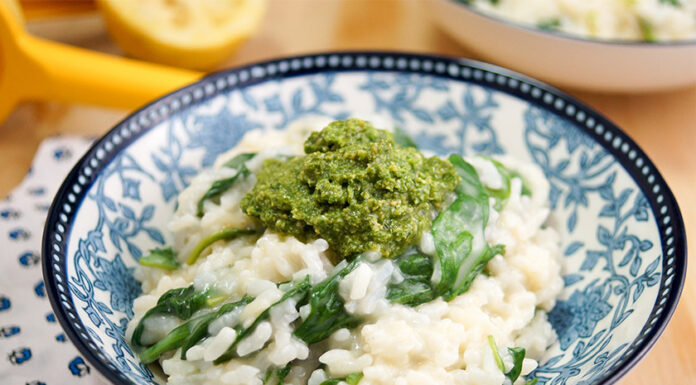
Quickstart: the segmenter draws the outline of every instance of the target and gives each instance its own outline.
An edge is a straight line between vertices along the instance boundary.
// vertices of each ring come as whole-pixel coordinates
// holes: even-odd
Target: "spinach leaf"
[[[163,354],[169,351],[174,350],[180,347],[184,344],[190,333],[188,327],[189,323],[188,322],[177,327],[171,331],[162,339],[142,352],[139,357],[144,364],[148,364],[153,362]]]
[[[466,291],[477,275],[482,271],[486,264],[494,255],[489,251],[490,247],[485,240],[484,233],[485,224],[484,219],[487,215],[487,206],[482,205],[480,201],[467,195],[461,195],[445,210],[439,214],[432,225],[432,232],[441,268],[441,278],[435,291],[448,301]]]
[[[144,321],[148,318],[154,315],[172,315],[183,320],[190,318],[192,314],[208,305],[208,301],[211,296],[211,290],[207,290],[202,292],[195,291],[193,285],[185,288],[172,289],[163,294],[158,300],[156,306],[146,312],[139,322],[134,331],[131,341],[134,346],[143,346],[141,342],[142,333],[144,330]]]
[[[213,321],[234,310],[251,302],[254,299],[250,297],[245,297],[241,300],[236,302],[224,304],[216,311],[196,317],[191,319],[169,332],[164,338],[148,348],[140,354],[141,361],[146,364],[153,362],[161,355],[169,351],[182,347],[181,358],[186,360],[186,353],[190,348],[198,343],[204,338],[208,336],[208,327]]]
[[[483,156],[484,158],[493,163],[501,177],[503,182],[503,187],[499,189],[494,189],[486,188],[488,194],[496,200],[494,206],[496,210],[500,211],[504,206],[511,193],[511,180],[518,177],[522,182],[522,189],[521,194],[529,196],[531,195],[531,191],[522,177],[517,171],[510,170],[498,161],[492,158]]]
[[[475,277],[482,272],[489,260],[499,253],[504,253],[503,246],[489,246],[485,239],[484,230],[489,218],[489,193],[481,183],[475,169],[460,156],[455,154],[448,157],[462,180],[455,190],[458,197],[450,206],[443,210],[433,222],[431,230],[433,236],[441,273],[438,281],[433,283],[433,274],[434,268],[433,259],[428,256],[417,253],[406,253],[395,260],[404,277],[403,281],[397,284],[389,284],[387,298],[393,303],[399,303],[410,306],[416,306],[441,296],[448,301],[468,290]]]
[[[513,367],[507,372],[505,372],[505,368],[496,343],[492,336],[488,336],[488,341],[494,356],[496,363],[498,367],[512,383],[513,383],[520,377],[523,362],[526,352],[524,348],[517,347],[513,348],[508,348],[508,352],[511,356],[513,360]],[[528,381],[528,383],[535,380],[536,379]]]
[[[237,155],[222,165],[222,166],[227,168],[236,169],[242,166],[248,161],[252,159],[252,158],[258,154],[255,153],[242,153],[238,155]]]
[[[387,298],[391,303],[398,303],[413,307],[431,301],[435,298],[435,292],[432,286],[431,280],[433,272],[433,261],[431,257],[420,253],[414,253],[410,254],[405,254],[399,257],[394,261],[399,268],[404,279],[401,283],[392,283],[388,285]]]
[[[166,270],[176,270],[180,265],[175,252],[170,247],[162,249],[158,248],[152,249],[148,255],[144,256],[139,259],[139,264],[145,266],[158,268]]]
[[[288,363],[285,367],[281,368],[272,368],[268,369],[261,385],[269,385],[272,383],[270,382],[274,377],[278,380],[274,383],[278,385],[283,385],[285,379],[289,373],[292,367],[291,363]]]
[[[204,203],[206,200],[215,199],[222,195],[225,192],[230,189],[239,178],[248,176],[250,172],[244,163],[257,155],[254,153],[243,153],[236,156],[224,164],[223,167],[229,168],[238,170],[234,176],[227,178],[215,181],[198,202],[196,214],[198,217],[202,217],[204,213]]]
[[[561,24],[561,20],[558,18],[546,18],[548,19],[543,19],[538,22],[537,25],[538,28],[544,30],[552,30],[558,28]]]
[[[644,40],[647,42],[656,42],[657,40],[654,29],[653,25],[646,19],[641,17],[638,20],[640,30]]]
[[[488,222],[489,214],[489,197],[488,192],[480,181],[479,177],[473,166],[467,162],[460,156],[456,154],[451,154],[448,159],[454,166],[461,180],[455,191],[458,197],[467,196],[475,200],[481,207],[481,212],[482,216],[481,220],[484,225]]]
[[[357,385],[363,377],[364,376],[363,373],[353,373],[349,375],[348,375],[345,380],[348,384],[349,385]]]
[[[242,340],[252,334],[259,324],[270,317],[270,310],[274,307],[284,302],[290,298],[298,296],[299,298],[298,303],[302,301],[309,293],[312,288],[308,275],[303,281],[296,283],[277,301],[272,304],[261,313],[247,328],[239,327],[237,336],[234,341],[223,354],[214,361],[214,364],[217,365],[228,361],[236,357],[235,349]]]
[[[363,373],[353,373],[343,378],[328,379],[320,383],[320,385],[336,385],[343,381],[347,383],[349,385],[357,385],[363,377]]]
[[[435,296],[441,296],[448,301],[468,290],[475,277],[483,270],[490,259],[504,250],[502,246],[490,247],[485,239],[484,230],[489,218],[489,211],[488,194],[481,183],[476,172],[472,166],[463,160],[459,155],[454,154],[448,157],[462,179],[455,191],[458,195],[457,199],[434,220],[431,229],[441,269],[440,279],[435,289]]]
[[[515,347],[513,348],[508,348],[508,353],[512,356],[513,360],[513,367],[505,374],[513,383],[521,375],[523,361],[526,353],[525,349],[520,347]]]
[[[393,138],[394,142],[401,147],[406,148],[418,148],[416,144],[406,131],[398,127],[394,127],[393,134]]]
[[[496,364],[501,372],[505,373],[505,369],[503,361],[501,356],[500,356],[498,348],[493,336],[490,335],[487,337],[489,345],[492,351]]]
[[[307,318],[301,322],[293,333],[294,335],[308,344],[318,342],[328,337],[336,331],[342,328],[353,328],[360,324],[360,319],[348,313],[344,307],[344,301],[338,292],[340,280],[354,270],[358,264],[362,262],[363,258],[358,257],[334,274],[312,288],[309,297],[310,312]]]
[[[224,240],[229,241],[245,235],[250,235],[256,233],[256,230],[248,229],[226,229],[208,236],[202,240],[196,245],[187,258],[186,263],[191,266],[197,260],[200,255],[207,247],[220,240]]]

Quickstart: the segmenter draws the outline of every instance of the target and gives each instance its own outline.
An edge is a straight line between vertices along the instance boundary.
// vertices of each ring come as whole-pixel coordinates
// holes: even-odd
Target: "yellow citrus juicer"
[[[142,105],[168,92],[199,79],[203,74],[198,72],[163,66],[99,53],[35,37],[25,32],[17,14],[10,6],[10,1],[0,0],[0,123],[7,117],[18,102],[30,100],[51,100],[92,104],[110,107],[132,109]]]

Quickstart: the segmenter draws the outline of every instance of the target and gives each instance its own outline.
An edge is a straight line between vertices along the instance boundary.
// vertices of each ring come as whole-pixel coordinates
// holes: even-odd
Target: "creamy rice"
[[[185,361],[180,358],[180,350],[164,355],[160,362],[169,384],[236,384],[261,385],[266,370],[298,360],[284,383],[317,385],[329,378],[336,378],[359,372],[365,374],[359,385],[485,384],[501,385],[506,378],[497,365],[488,340],[491,335],[499,347],[506,369],[513,365],[505,347],[522,347],[528,351],[523,363],[523,376],[533,370],[549,345],[557,339],[545,315],[552,307],[562,287],[558,233],[551,228],[543,226],[550,212],[547,201],[549,186],[539,168],[508,158],[498,158],[501,163],[520,174],[532,191],[531,196],[522,194],[522,181],[518,178],[512,179],[510,197],[500,213],[494,209],[492,199],[490,217],[484,234],[488,243],[505,245],[505,256],[497,255],[488,263],[486,273],[478,276],[468,291],[447,303],[440,298],[413,308],[388,302],[385,297],[387,284],[403,279],[395,263],[374,256],[363,262],[340,282],[339,292],[349,313],[363,316],[365,321],[356,329],[339,329],[326,340],[309,347],[293,335],[292,322],[307,317],[308,305],[296,309],[295,300],[290,299],[271,309],[270,316],[236,347],[240,357],[216,366],[212,362],[230,346],[237,333],[232,326],[240,323],[246,327],[265,309],[284,295],[277,283],[309,277],[314,285],[326,278],[335,269],[327,253],[329,244],[321,238],[304,244],[295,238],[266,231],[255,243],[246,238],[215,244],[191,266],[184,265],[172,272],[142,267],[136,269],[136,278],[141,280],[144,294],[134,301],[134,315],[126,335],[130,338],[137,323],[167,290],[193,285],[199,290],[211,287],[234,298],[249,295],[256,298],[249,305],[227,314],[210,324],[208,331],[211,336],[189,350]],[[260,152],[246,166],[253,172],[259,169],[263,159],[281,154],[301,154],[303,142],[309,131],[306,125],[296,125],[283,132],[254,131],[247,134],[236,148],[221,157],[214,168],[199,174],[179,197],[178,208],[168,227],[176,238],[175,248],[184,256],[205,236],[227,227],[246,227],[253,222],[239,209],[239,201],[256,183],[253,174],[223,195],[219,203],[207,202],[205,216],[196,217],[196,203],[214,181],[235,173],[219,165],[241,152]],[[502,179],[490,161],[475,157],[467,160],[476,168],[482,182],[492,188],[499,187]],[[176,318],[161,315],[145,322],[149,337],[159,339],[179,324]],[[433,237],[427,231],[421,238],[419,249],[434,254]],[[514,384],[522,384],[526,381],[521,377]],[[325,369],[315,369],[322,363]]]
[[[696,39],[696,0],[544,0],[500,0],[495,3],[489,0],[471,0],[470,3],[476,8],[490,14],[524,24],[558,30],[577,35],[601,39],[640,40],[666,41]]]

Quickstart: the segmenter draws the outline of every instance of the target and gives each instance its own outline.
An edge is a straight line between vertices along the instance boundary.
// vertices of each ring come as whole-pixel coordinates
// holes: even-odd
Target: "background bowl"
[[[442,28],[458,41],[487,59],[549,82],[556,85],[592,91],[609,92],[642,92],[672,89],[696,84],[696,40],[654,43],[592,40],[552,31],[529,27],[482,13],[472,7],[455,0],[436,0],[428,2],[430,15]]]
[[[680,212],[671,192],[650,160],[624,133],[601,115],[561,92],[523,76],[487,64],[451,58],[393,53],[360,52],[321,54],[281,59],[217,73],[148,105],[121,122],[95,144],[69,174],[56,197],[47,219],[43,247],[44,280],[56,315],[68,335],[89,362],[110,381],[119,384],[149,384],[156,380],[150,369],[140,363],[122,336],[132,313],[132,301],[142,292],[131,272],[144,251],[172,240],[164,227],[174,208],[176,196],[196,173],[212,164],[215,157],[235,145],[247,130],[264,127],[282,128],[299,119],[341,119],[351,116],[372,120],[377,127],[399,126],[407,130],[423,149],[437,153],[508,153],[539,164],[551,183],[552,225],[557,226],[563,238],[565,288],[549,318],[559,337],[533,375],[543,383],[566,384],[612,383],[633,366],[654,343],[670,319],[682,289],[686,265],[685,234]]]

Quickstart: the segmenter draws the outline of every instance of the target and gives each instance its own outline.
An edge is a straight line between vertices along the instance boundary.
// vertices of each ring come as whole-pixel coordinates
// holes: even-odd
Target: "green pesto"
[[[268,159],[258,174],[256,186],[241,201],[242,210],[249,215],[257,218],[267,227],[281,233],[293,235],[303,239],[318,237],[326,239],[334,253],[341,259],[353,257],[365,251],[377,251],[387,258],[398,256],[408,246],[415,243],[422,231],[430,227],[432,210],[438,209],[447,195],[455,189],[460,179],[452,164],[437,157],[426,158],[415,148],[405,148],[395,144],[393,136],[390,132],[374,128],[369,122],[356,119],[332,122],[320,132],[311,133],[304,146],[306,155],[284,160]]]

